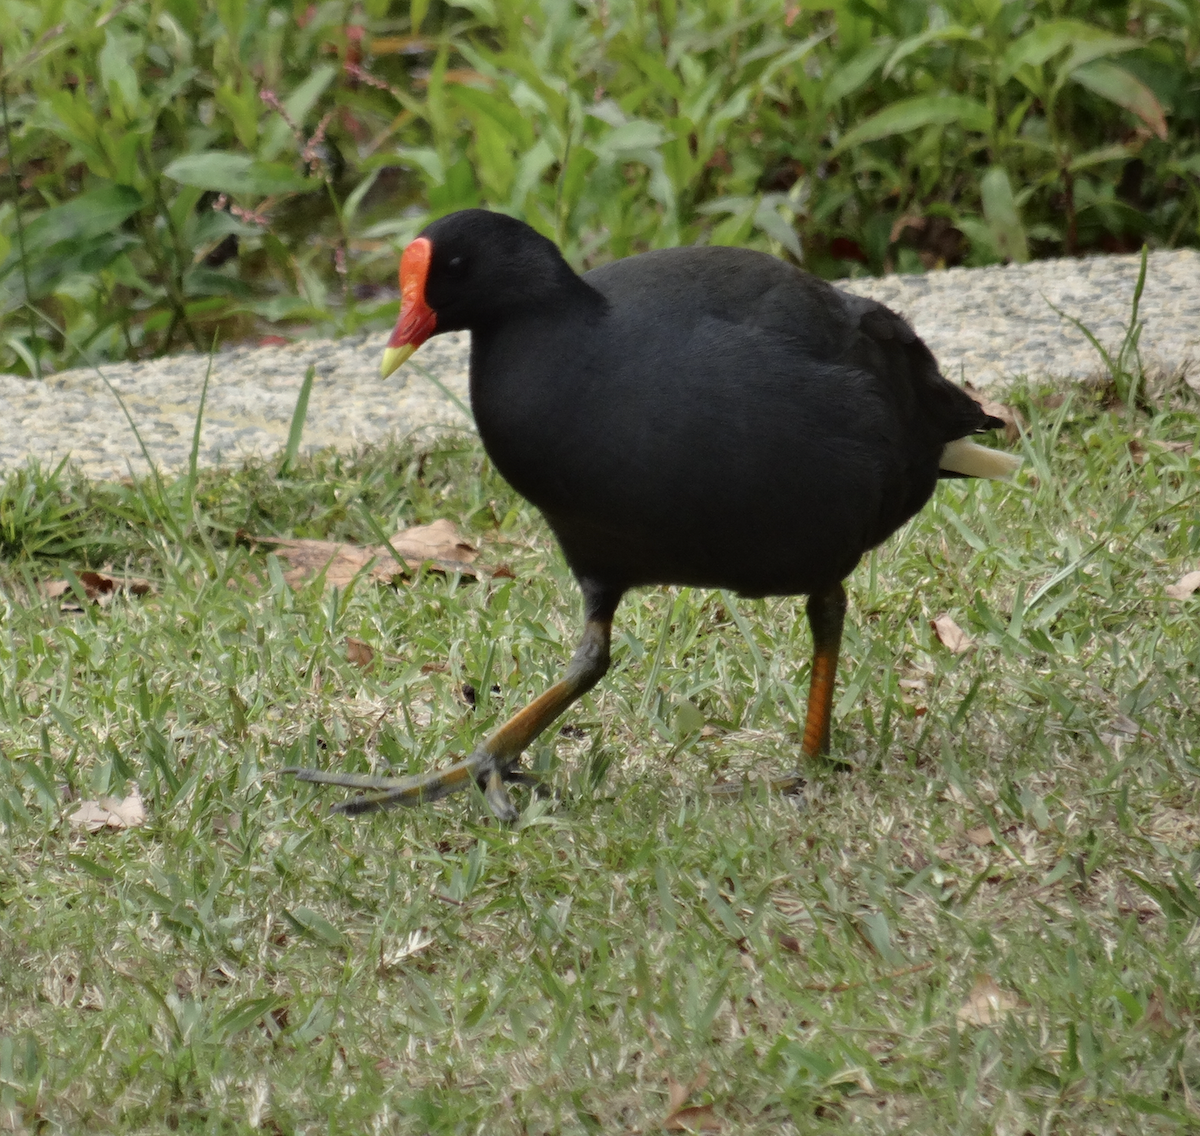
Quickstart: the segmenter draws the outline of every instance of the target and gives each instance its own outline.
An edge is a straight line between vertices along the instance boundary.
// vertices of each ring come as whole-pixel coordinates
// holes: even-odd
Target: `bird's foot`
[[[797,795],[802,793],[807,781],[805,774],[798,770],[795,772],[774,778],[755,779],[745,778],[739,781],[720,782],[710,789],[711,795],[725,798],[742,796],[746,790],[761,786],[772,792],[776,792],[786,795]]]
[[[501,821],[514,822],[520,814],[508,793],[505,783],[538,784],[537,778],[516,769],[513,764],[501,766],[493,755],[481,746],[465,759],[442,769],[405,777],[385,777],[293,767],[288,767],[280,771],[303,781],[358,789],[361,793],[333,806],[332,811],[355,815],[396,807],[416,807],[467,789],[473,782],[479,785],[492,812]]]

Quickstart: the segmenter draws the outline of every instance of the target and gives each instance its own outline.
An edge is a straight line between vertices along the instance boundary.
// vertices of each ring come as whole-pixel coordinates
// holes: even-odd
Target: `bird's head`
[[[430,224],[405,249],[400,264],[401,312],[380,364],[383,378],[393,373],[431,335],[453,330],[476,329],[523,304],[548,301],[557,287],[578,280],[553,243],[519,220],[486,210],[474,209],[453,213]]]

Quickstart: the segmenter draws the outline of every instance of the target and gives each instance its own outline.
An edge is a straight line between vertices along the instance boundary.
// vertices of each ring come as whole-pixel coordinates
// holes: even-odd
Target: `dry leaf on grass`
[[[272,545],[279,556],[294,566],[283,577],[293,587],[300,586],[324,570],[326,586],[343,588],[366,569],[368,579],[374,582],[389,583],[428,562],[445,571],[456,571],[473,578],[477,573],[470,567],[478,555],[478,551],[461,537],[453,523],[444,518],[432,523],[403,530],[390,539],[390,545],[360,546],[353,543],[307,539],[264,538],[263,542]],[[396,564],[396,555],[403,561],[403,566]]]
[[[1191,453],[1194,448],[1193,443],[1186,441],[1163,441],[1155,439],[1149,441],[1149,445],[1169,453]],[[1147,444],[1139,436],[1129,439],[1128,448],[1132,458],[1136,464],[1144,464],[1148,455]]]
[[[712,1105],[685,1107],[687,1101],[693,1094],[702,1090],[707,1083],[709,1074],[708,1068],[702,1065],[697,1074],[690,1084],[683,1084],[668,1076],[669,1102],[669,1113],[662,1123],[663,1130],[690,1132],[719,1131],[722,1127],[721,1120],[714,1114]]]
[[[966,833],[966,837],[970,843],[979,847],[983,847],[994,843],[994,838],[991,829],[986,825],[970,829]]]
[[[948,614],[942,614],[930,622],[939,641],[951,651],[956,654],[962,654],[972,649],[976,642],[962,630]]]
[[[1179,1032],[1180,1026],[1167,1004],[1163,987],[1160,985],[1155,987],[1149,998],[1144,1012],[1138,1023],[1138,1029],[1155,1032],[1161,1036],[1171,1036]]]
[[[93,801],[84,801],[69,819],[70,828],[93,833],[106,829],[118,830],[143,826],[147,818],[140,792],[136,785],[130,795],[123,799],[108,797]]]
[[[983,1027],[998,1024],[1008,1014],[1020,1008],[1020,1001],[1015,996],[1000,989],[990,975],[979,975],[966,1000],[957,1012],[956,1018],[959,1026],[974,1026]]]
[[[795,936],[782,932],[778,932],[775,937],[778,944],[783,950],[793,954],[801,955],[805,953],[804,949],[799,939]]]
[[[1004,423],[1004,435],[1007,442],[1012,443],[1018,440],[1025,424],[1019,413],[1012,408],[991,399],[986,394],[967,382],[964,386],[965,391],[979,404],[986,414],[998,419]]]
[[[684,1107],[670,1114],[663,1123],[664,1130],[682,1132],[713,1132],[722,1130],[722,1123],[715,1114],[711,1105]]]
[[[1172,599],[1183,600],[1200,590],[1200,570],[1186,573],[1174,585],[1167,585],[1164,589],[1165,594]]]
[[[149,582],[143,578],[125,577],[120,578],[89,570],[78,573],[77,577],[89,601],[104,606],[111,602],[114,595],[122,591],[137,596],[147,595],[152,589]],[[42,587],[43,595],[50,599],[64,598],[64,608],[72,603],[75,595],[70,583],[64,580],[46,582]]]
[[[371,646],[362,640],[352,637],[347,637],[345,641],[347,652],[347,661],[363,669],[369,669],[374,665],[375,651]]]

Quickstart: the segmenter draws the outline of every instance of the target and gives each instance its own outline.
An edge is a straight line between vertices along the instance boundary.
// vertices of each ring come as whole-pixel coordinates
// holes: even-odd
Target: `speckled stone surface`
[[[283,347],[239,348],[215,355],[198,457],[203,465],[236,462],[248,456],[274,454],[284,446],[300,385],[310,363],[317,370],[303,440],[305,450],[331,445],[344,449],[389,437],[445,427],[470,428],[470,421],[420,370],[430,371],[465,403],[468,336],[456,333],[431,339],[408,365],[384,382],[377,375],[385,334],[331,340],[306,340]],[[1055,313],[1047,301],[1082,320],[1106,346],[1120,344],[1138,272],[1138,256],[1062,260],[842,282],[845,289],[876,298],[904,314],[931,347],[948,378],[998,390],[1018,375],[1080,380],[1099,371],[1099,358],[1084,336]],[[94,370],[71,370],[39,382],[0,374],[0,469],[11,469],[34,457],[47,464],[68,455],[90,476],[109,477],[145,472],[146,465],[130,425],[113,394]],[[186,467],[208,358],[182,355],[143,363],[103,365],[104,376],[122,396],[155,463],[165,471]],[[1148,365],[1186,374],[1200,390],[1200,253],[1191,249],[1151,254],[1141,309],[1143,358]]]

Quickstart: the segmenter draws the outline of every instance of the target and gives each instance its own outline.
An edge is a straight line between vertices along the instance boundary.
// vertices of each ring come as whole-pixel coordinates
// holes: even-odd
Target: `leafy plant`
[[[0,207],[0,367],[29,372],[81,362],[72,344],[102,359],[151,354],[270,330],[345,332],[385,324],[396,314],[395,254],[429,217],[476,204],[512,211],[556,239],[579,268],[648,248],[691,241],[748,244],[794,258],[826,276],[1200,242],[1200,96],[1191,77],[1200,56],[1200,9],[1193,0],[1088,5],[1079,0],[951,0],[936,8],[910,0],[835,0],[819,11],[777,0],[619,0],[576,5],[544,0],[303,4],[296,0],[161,0],[143,6],[58,0],[48,5],[12,2],[2,30],[12,198]],[[22,316],[27,299],[53,318],[70,340]]]

